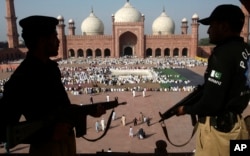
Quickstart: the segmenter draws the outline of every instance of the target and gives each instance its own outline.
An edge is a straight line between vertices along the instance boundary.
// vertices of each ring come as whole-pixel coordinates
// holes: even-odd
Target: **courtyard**
[[[116,113],[116,119],[110,123],[111,125],[106,135],[101,139],[95,142],[91,142],[81,138],[77,138],[77,153],[94,153],[102,151],[107,151],[110,147],[113,152],[150,153],[154,153],[156,147],[155,143],[159,140],[164,140],[167,144],[167,151],[170,153],[175,153],[192,152],[195,148],[195,135],[188,144],[182,147],[175,147],[169,143],[163,133],[161,125],[158,121],[160,120],[159,112],[163,113],[191,92],[185,91],[172,91],[156,90],[146,91],[146,95],[144,98],[141,91],[137,90],[134,98],[131,91],[121,91],[117,90],[115,91],[103,92],[88,94],[83,94],[75,95],[68,91],[68,95],[72,103],[77,104],[90,104],[90,98],[92,95],[94,103],[106,101],[106,96],[109,95],[111,101],[117,96],[119,102],[127,102],[127,104],[119,106],[114,109]],[[190,138],[193,128],[189,115],[185,115],[178,117],[174,116],[164,122],[168,130],[169,136],[172,142],[176,144],[183,144]],[[196,85],[202,83],[203,79],[202,78],[205,68],[204,66],[197,66],[197,67],[181,69],[174,69],[186,78],[191,80],[192,85]],[[102,135],[103,132],[95,132],[95,122],[104,118],[106,123],[112,110],[108,110],[105,115],[99,118],[95,118],[88,116],[87,121],[87,133],[84,137],[91,139],[94,139]],[[138,139],[135,135],[133,138],[129,137],[129,127],[132,126],[134,134],[138,131],[139,128],[143,128],[146,134],[146,138],[142,139]],[[10,150],[13,153],[28,153],[29,145],[21,144]],[[134,126],[133,121],[134,118],[139,118],[140,113],[150,119],[150,126],[143,122],[138,121],[138,125]],[[138,83],[134,84],[126,84],[132,87],[143,85],[140,87],[159,87],[159,84],[155,83]],[[243,114],[243,116],[250,115],[250,106],[249,105]],[[121,120],[123,114],[126,118],[126,125],[122,127]],[[2,78],[8,78],[11,74],[11,72],[8,73],[4,72],[1,75]],[[0,154],[5,152],[4,148],[0,148]]]

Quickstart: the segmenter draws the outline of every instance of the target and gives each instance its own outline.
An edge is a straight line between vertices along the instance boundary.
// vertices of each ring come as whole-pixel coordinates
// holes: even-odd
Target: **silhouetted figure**
[[[56,27],[59,22],[56,18],[45,16],[29,16],[29,17],[22,19],[19,23],[22,28],[22,36],[28,49],[26,57],[17,68],[11,76],[4,86],[3,96],[0,103],[0,118],[1,122],[0,127],[0,135],[5,134],[4,127],[11,123],[18,123],[22,114],[27,121],[50,121],[55,118],[58,114],[63,113],[62,117],[57,120],[53,120],[48,126],[34,135],[31,139],[29,151],[29,155],[34,156],[44,156],[48,155],[59,156],[76,156],[76,147],[74,127],[78,123],[78,119],[83,123],[80,124],[85,125],[84,119],[89,113],[84,114],[75,120],[71,120],[71,115],[69,118],[69,113],[60,110],[66,110],[73,106],[70,101],[61,79],[61,74],[57,63],[50,58],[58,55],[59,41],[57,34]],[[90,115],[95,117],[99,117],[106,112],[101,108],[97,108]],[[1,140],[6,138],[1,136]]]
[[[150,126],[150,119],[149,116],[146,120],[147,126]]]
[[[167,156],[168,154],[166,147],[167,149],[167,143],[163,140],[159,140],[157,141],[156,142],[156,146],[154,156]]]
[[[93,97],[91,95],[90,100],[91,104],[93,104]]]
[[[246,43],[241,35],[242,29],[244,25],[246,17],[239,6],[230,4],[223,4],[216,7],[208,17],[198,20],[198,22],[204,25],[208,25],[209,42],[215,45],[211,54],[208,59],[208,64],[204,76],[204,83],[201,91],[202,95],[189,105],[180,106],[177,110],[176,115],[178,116],[186,114],[194,115],[198,115],[198,124],[196,142],[195,155],[201,155],[226,156],[230,155],[230,145],[229,147],[230,140],[243,140],[248,139],[248,136],[244,120],[241,116],[243,112],[247,107],[249,102],[250,96],[249,92],[250,86],[250,59],[249,55],[250,47],[248,43]],[[205,143],[204,140],[212,140]],[[201,134],[207,134],[205,135],[199,135]]]
[[[133,123],[135,127],[137,124],[138,119],[136,117],[133,119]]]
[[[138,138],[140,139],[144,139],[146,136],[146,134],[144,130],[142,129],[144,128],[140,128],[137,133]]]

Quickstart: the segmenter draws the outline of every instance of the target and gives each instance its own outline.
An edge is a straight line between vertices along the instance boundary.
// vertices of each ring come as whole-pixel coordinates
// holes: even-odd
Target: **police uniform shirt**
[[[214,49],[208,61],[208,66],[204,76],[205,80],[204,84],[203,95],[198,102],[191,106],[184,106],[184,111],[189,114],[197,114],[203,116],[210,116],[217,115],[225,111],[231,111],[240,115],[247,106],[249,99],[248,88],[246,82],[246,75],[245,75],[247,68],[247,59],[249,58],[250,52],[249,46],[246,45],[241,37],[233,37],[235,38],[230,38],[217,45]]]

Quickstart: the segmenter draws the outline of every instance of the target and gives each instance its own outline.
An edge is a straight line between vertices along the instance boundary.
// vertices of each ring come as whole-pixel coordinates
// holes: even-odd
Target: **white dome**
[[[69,19],[68,23],[74,24],[74,20],[73,19]]]
[[[60,15],[56,18],[59,20],[64,20],[64,17],[61,15]]]
[[[175,28],[175,24],[173,20],[164,12],[166,11],[163,11],[160,16],[155,19],[152,26],[152,30],[154,35],[157,35],[162,34],[160,35],[174,34]]]
[[[139,22],[141,20],[141,16],[142,16],[140,12],[133,7],[129,2],[128,0],[123,7],[116,12],[114,16],[115,18],[115,22]]]
[[[97,17],[95,15],[92,11],[88,17],[82,22],[81,26],[81,30],[83,35],[103,35],[104,33],[104,25],[102,21]]]
[[[184,18],[183,17],[182,22],[187,22],[187,20],[188,19]]]
[[[198,19],[199,18],[198,14],[195,13],[192,17],[192,19]]]

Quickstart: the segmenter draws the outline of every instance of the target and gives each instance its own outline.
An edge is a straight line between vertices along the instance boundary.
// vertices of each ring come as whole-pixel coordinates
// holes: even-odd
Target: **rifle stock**
[[[202,90],[203,86],[198,85],[194,90],[193,92],[189,94],[176,104],[162,114],[162,113],[159,112],[159,114],[161,118],[159,121],[160,122],[164,121],[164,120],[168,119],[177,114],[177,108],[180,106],[188,105],[192,105],[194,103],[199,100],[202,95]],[[193,116],[191,115],[192,120],[193,124],[192,122],[193,126],[195,124],[194,121],[195,116]]]
[[[80,137],[86,134],[86,115],[95,113],[99,105],[102,105],[106,111],[107,110],[112,109],[120,105],[122,105],[126,104],[126,102],[118,103],[118,98],[116,97],[114,101],[106,102],[101,102],[92,104],[82,105],[78,105],[74,104],[65,110],[61,110],[57,112],[55,116],[49,118],[44,120],[34,121],[24,121],[11,125],[7,125],[6,138],[7,148],[12,148],[19,144],[28,144],[32,143],[32,142],[37,139],[33,139],[41,132],[41,130],[52,125],[58,121],[62,120],[62,118],[68,120],[74,125],[76,132],[76,137]],[[65,118],[68,117],[70,118]]]
[[[23,121],[16,124],[9,125],[7,126],[6,135],[6,148],[10,149],[11,148],[15,147],[17,145],[22,143],[25,144],[32,142],[33,137],[38,134],[40,130],[48,126],[50,124],[43,121]]]

